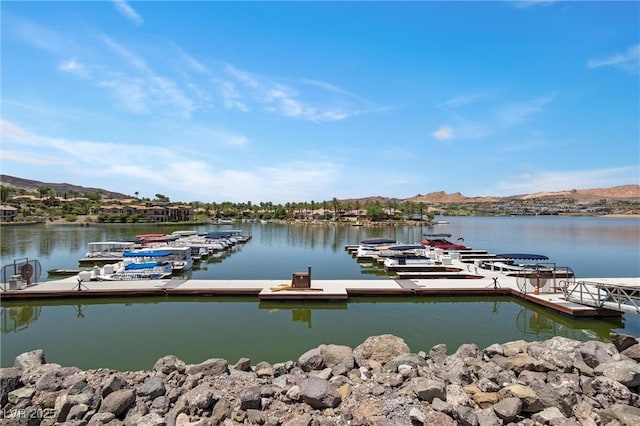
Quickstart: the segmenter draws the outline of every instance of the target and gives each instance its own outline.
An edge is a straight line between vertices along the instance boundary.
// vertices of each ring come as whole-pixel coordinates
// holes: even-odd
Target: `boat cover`
[[[165,257],[170,255],[173,253],[170,251],[132,251],[128,252],[124,252],[122,257]]]
[[[420,244],[414,244],[412,245],[400,245],[388,247],[387,250],[405,251],[408,250],[424,249],[424,246]]]
[[[511,259],[534,260],[546,260],[550,259],[547,256],[535,254],[519,253],[508,253],[506,254],[499,254],[496,256],[503,258]]]
[[[158,266],[158,262],[146,262],[144,263],[133,263],[125,265],[125,270],[129,271],[130,270],[135,270],[152,269],[157,266]]]
[[[365,239],[361,241],[361,244],[366,245],[387,244],[393,244],[397,242],[397,241],[393,239],[381,238],[368,238],[370,239]]]

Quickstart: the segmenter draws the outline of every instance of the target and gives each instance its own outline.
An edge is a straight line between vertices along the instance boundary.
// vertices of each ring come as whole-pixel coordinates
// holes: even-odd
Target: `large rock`
[[[320,370],[324,368],[324,361],[322,356],[322,352],[320,347],[318,347],[307,351],[300,356],[298,360],[298,364],[303,371],[308,372],[314,370]]]
[[[341,364],[350,370],[354,368],[355,362],[352,348],[348,346],[331,344],[329,345],[322,345],[320,346],[322,358],[326,367],[332,368]]]
[[[206,376],[216,376],[225,374],[229,374],[228,363],[226,360],[218,358],[213,358],[205,361],[199,364],[188,365],[185,370],[186,374],[193,375],[200,373],[202,373]]]
[[[521,399],[517,397],[506,397],[495,404],[493,408],[496,415],[506,423],[512,422],[520,413],[523,405]]]
[[[63,385],[68,377],[81,371],[75,367],[61,367],[47,372],[38,378],[35,384],[35,388],[40,391],[56,391],[62,389]]]
[[[528,347],[528,354],[535,358],[545,362],[553,366],[552,369],[555,370],[568,372],[572,371],[577,364],[583,362],[579,349],[581,343],[571,339],[559,336],[555,336],[549,340],[542,342],[531,343]]]
[[[114,414],[114,416],[119,418],[124,415],[135,402],[135,392],[131,389],[124,389],[115,391],[106,396],[103,400],[100,407],[99,412],[108,412]]]
[[[615,404],[607,409],[603,410],[599,413],[600,417],[613,423],[616,419],[618,421],[623,425],[640,425],[640,408],[621,404]]]
[[[627,357],[636,361],[636,362],[640,362],[640,344],[636,344],[628,348],[621,352],[621,354]]]
[[[152,400],[159,396],[165,395],[166,390],[164,381],[159,377],[150,377],[145,380],[145,382],[139,386],[136,390],[137,395],[145,397],[148,397]]]
[[[417,354],[411,353],[406,353],[398,356],[394,358],[385,365],[384,370],[388,372],[397,372],[399,365],[407,365],[415,368],[426,365],[426,360],[422,357]]]
[[[639,343],[640,341],[635,337],[623,334],[612,332],[610,336],[612,343],[616,348],[618,352],[622,352],[628,348]]]
[[[0,369],[0,406],[5,406],[8,401],[8,394],[16,389],[20,386],[20,382],[21,372],[19,368],[12,367],[14,368],[4,368]]]
[[[632,388],[640,385],[640,364],[634,360],[629,359],[617,362],[610,362],[598,365],[594,370],[596,375],[601,375],[617,381],[628,387]]]
[[[580,345],[580,352],[584,361],[589,367],[594,368],[601,364],[615,361],[614,360],[613,355],[619,352],[612,343],[606,343],[595,341],[589,341]]]
[[[172,411],[174,415],[185,413],[189,415],[193,415],[198,414],[213,407],[220,398],[219,393],[214,388],[207,384],[203,384],[195,387],[184,394],[178,399]]]
[[[409,382],[408,386],[416,395],[419,399],[427,402],[432,403],[435,398],[445,401],[446,397],[446,385],[443,379],[430,379],[422,377],[418,377],[413,379]]]
[[[181,373],[185,372],[186,367],[185,363],[174,355],[168,355],[164,357],[159,359],[154,365],[153,370],[157,372],[162,374],[167,375],[174,371]]]
[[[622,404],[629,405],[633,394],[626,386],[617,381],[604,376],[600,376],[595,378],[585,390],[585,394],[594,398],[605,408],[609,407],[616,404]]]
[[[44,355],[44,351],[42,349],[38,349],[29,352],[23,353],[17,356],[14,361],[14,367],[24,370],[39,365],[46,363]]]
[[[361,344],[354,349],[353,353],[355,361],[359,366],[365,365],[368,360],[373,360],[383,365],[400,355],[411,352],[409,347],[402,338],[389,334],[374,336],[369,337]]]
[[[259,387],[256,386],[248,388],[242,390],[239,395],[240,403],[240,409],[245,410],[254,409],[256,410],[261,408],[261,392]]]
[[[300,394],[304,402],[316,409],[335,408],[341,403],[341,397],[338,391],[331,386],[327,380],[326,380],[313,376],[303,380],[300,384]]]
[[[542,410],[544,406],[537,393],[531,387],[515,384],[501,389],[498,393],[501,398],[514,397],[518,398],[523,402],[522,411],[527,412],[537,412]]]

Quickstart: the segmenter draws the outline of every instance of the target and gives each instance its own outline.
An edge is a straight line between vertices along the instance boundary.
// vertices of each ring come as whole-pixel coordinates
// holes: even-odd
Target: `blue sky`
[[[46,182],[64,182],[153,198],[159,192],[174,201],[235,202],[317,201],[378,195],[405,198],[436,191],[459,192],[467,196],[505,195],[640,184],[640,2],[333,2],[2,2],[1,173]]]

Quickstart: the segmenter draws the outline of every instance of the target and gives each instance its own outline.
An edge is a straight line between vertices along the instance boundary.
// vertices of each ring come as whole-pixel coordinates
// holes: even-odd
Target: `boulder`
[[[320,345],[321,356],[325,366],[332,368],[342,364],[349,370],[354,368],[355,362],[352,348],[348,346],[331,344],[329,345]]]
[[[24,353],[17,356],[14,361],[14,367],[21,370],[25,370],[32,367],[46,363],[44,355],[44,351],[42,349],[39,349]]]
[[[431,403],[436,397],[444,401],[446,398],[446,385],[443,379],[430,379],[422,377],[418,377],[413,379],[408,383],[408,387],[414,392],[419,399]]]
[[[523,404],[521,399],[517,397],[505,397],[492,407],[496,415],[506,423],[512,422],[520,413],[522,409]]]
[[[42,374],[35,383],[35,389],[42,391],[54,391],[62,389],[65,381],[67,377],[80,372],[79,368],[73,367],[60,367],[62,368],[53,369]]]
[[[154,365],[153,369],[155,372],[167,375],[175,371],[180,373],[184,373],[186,368],[185,363],[174,355],[168,355],[159,359]]]
[[[138,396],[147,397],[152,400],[160,396],[164,395],[166,391],[165,384],[163,379],[159,377],[149,377],[136,389],[136,393]]]
[[[250,371],[251,367],[251,362],[249,358],[242,357],[234,364],[233,369],[241,371]]]
[[[615,361],[601,364],[594,369],[595,375],[602,375],[611,379],[619,382],[628,387],[632,388],[640,385],[640,364],[633,360],[628,359],[616,362]]]
[[[226,360],[218,358],[213,358],[205,361],[199,364],[188,365],[185,370],[186,374],[193,375],[201,373],[205,376],[217,376],[227,374],[229,373],[228,364]]]
[[[390,361],[386,363],[384,367],[384,371],[391,372],[397,372],[400,365],[407,365],[415,368],[426,365],[426,360],[417,354],[411,353],[406,353],[398,356],[394,358]]]
[[[341,402],[341,397],[338,391],[331,386],[328,381],[317,377],[310,377],[303,380],[300,385],[300,394],[303,401],[315,409],[336,408]]]
[[[5,406],[8,401],[8,394],[13,391],[17,389],[20,385],[21,369],[14,367],[9,368],[0,368],[0,406]]]
[[[124,417],[123,416],[135,402],[135,394],[133,390],[129,389],[123,389],[121,390],[116,390],[105,397],[102,402],[100,407],[99,412],[106,412],[113,413],[116,418]]]
[[[240,391],[239,397],[240,403],[240,409],[244,410],[255,409],[261,409],[261,392],[259,387],[249,387],[251,388],[246,388]]]
[[[301,355],[298,360],[298,364],[303,371],[308,372],[314,370],[319,370],[325,367],[324,361],[322,355],[322,351],[320,347],[319,347],[309,350]]]
[[[522,411],[527,412],[536,412],[542,410],[544,406],[537,393],[531,387],[515,384],[516,385],[511,385],[502,389],[498,392],[500,398],[514,397],[519,398],[522,402]]]
[[[632,336],[613,332],[609,335],[612,343],[616,348],[618,352],[622,352],[628,348],[639,343],[640,341],[636,338]]]
[[[173,414],[177,416],[178,414],[185,413],[189,415],[196,415],[212,408],[220,398],[218,392],[208,384],[203,384],[197,386],[180,396],[172,410]]]
[[[400,355],[411,352],[409,347],[402,338],[389,334],[374,336],[369,337],[361,344],[356,347],[353,351],[355,362],[360,366],[364,366],[368,360],[373,360],[383,365]]]

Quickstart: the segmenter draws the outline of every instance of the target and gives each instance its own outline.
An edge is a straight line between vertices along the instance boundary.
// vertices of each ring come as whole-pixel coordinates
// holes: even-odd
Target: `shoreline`
[[[560,424],[567,425],[590,424],[640,424],[640,339],[612,332],[610,344],[597,341],[579,342],[562,336],[534,342],[513,341],[481,348],[473,343],[462,344],[452,352],[443,344],[413,350],[399,337],[390,334],[371,336],[355,348],[327,343],[309,349],[294,360],[272,363],[241,358],[233,365],[221,358],[210,358],[197,364],[187,364],[173,355],[162,356],[149,370],[119,371],[101,368],[85,370],[46,362],[43,350],[35,350],[16,356],[13,367],[0,369],[0,416],[7,425],[22,424],[25,418],[36,420],[42,425],[67,424],[212,425],[258,424],[277,426],[320,425],[451,425]]]
[[[220,225],[214,221],[208,222],[164,222],[160,223],[156,222],[118,223],[108,223],[91,220],[87,221],[84,216],[77,216],[82,219],[74,222],[69,222],[62,218],[58,218],[52,221],[7,222],[2,222],[1,226],[21,226],[38,225],[43,224],[47,226],[91,226],[95,225],[99,226],[112,225],[132,225],[149,226],[154,225],[158,227],[183,226],[216,225]],[[364,227],[381,226],[392,226],[396,225],[409,226],[433,226],[437,223],[431,223],[416,221],[382,221],[378,222],[366,221],[361,221],[359,225]],[[335,226],[339,225],[354,226],[352,222],[345,221],[341,222],[317,220],[274,220],[273,223],[296,224],[327,225]],[[533,215],[514,216],[517,217],[588,217],[611,218],[619,218],[640,219],[640,214],[610,214],[608,215],[543,215],[539,216]],[[441,216],[447,218],[466,217],[470,216]],[[508,217],[506,216],[471,216],[474,217]],[[241,219],[233,223],[243,223]]]

